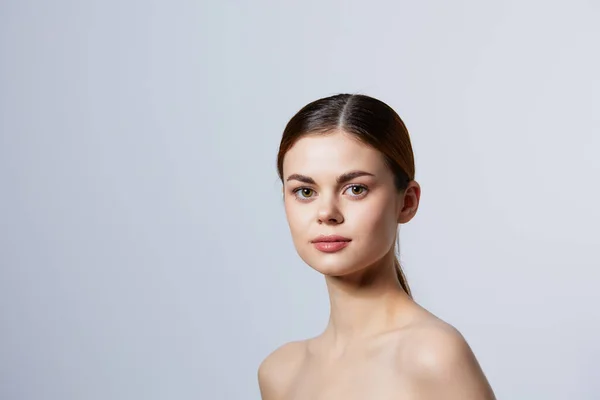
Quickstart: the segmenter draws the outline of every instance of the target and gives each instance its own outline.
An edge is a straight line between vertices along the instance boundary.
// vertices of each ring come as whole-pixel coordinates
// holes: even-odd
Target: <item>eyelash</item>
[[[352,188],[358,187],[363,189],[363,193],[362,193],[358,195],[351,195],[352,198],[356,199],[364,197],[369,190],[366,186],[358,184],[354,184],[349,186],[344,189],[343,193]],[[302,202],[306,202],[310,200],[311,198],[300,197],[296,194],[299,192],[306,189],[314,191],[312,188],[306,187],[301,187],[294,189],[292,192],[297,200],[301,201]]]

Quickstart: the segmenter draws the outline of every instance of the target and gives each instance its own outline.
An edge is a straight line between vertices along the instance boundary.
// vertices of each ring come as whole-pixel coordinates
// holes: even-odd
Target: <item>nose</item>
[[[335,200],[331,198],[327,199],[322,196],[323,200],[318,204],[319,210],[318,208],[317,222],[320,224],[327,224],[336,225],[342,223],[344,220],[343,215],[337,204]]]

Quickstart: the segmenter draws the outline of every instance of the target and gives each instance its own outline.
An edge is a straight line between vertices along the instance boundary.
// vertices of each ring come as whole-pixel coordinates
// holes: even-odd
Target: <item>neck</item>
[[[330,301],[330,319],[323,336],[328,338],[333,347],[345,348],[352,341],[392,330],[402,324],[406,319],[406,311],[411,300],[399,283],[396,275],[393,248],[386,256],[375,264],[355,273],[340,277],[327,276],[326,280]]]

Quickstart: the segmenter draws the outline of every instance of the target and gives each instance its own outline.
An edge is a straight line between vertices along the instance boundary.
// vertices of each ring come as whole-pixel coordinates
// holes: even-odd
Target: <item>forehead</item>
[[[285,155],[283,165],[283,171],[286,176],[293,173],[299,173],[315,177],[340,174],[352,170],[364,170],[376,174],[383,174],[387,169],[382,154],[376,149],[359,141],[346,133],[337,131],[333,133],[307,135],[298,140]]]

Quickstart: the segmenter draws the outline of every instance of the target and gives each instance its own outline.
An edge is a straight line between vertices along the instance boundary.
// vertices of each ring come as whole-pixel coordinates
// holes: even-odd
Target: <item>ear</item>
[[[420,200],[421,190],[420,185],[415,181],[413,180],[409,182],[407,188],[403,192],[399,194],[400,198],[399,199],[400,208],[398,213],[397,223],[402,224],[409,222],[415,215],[418,209]]]

